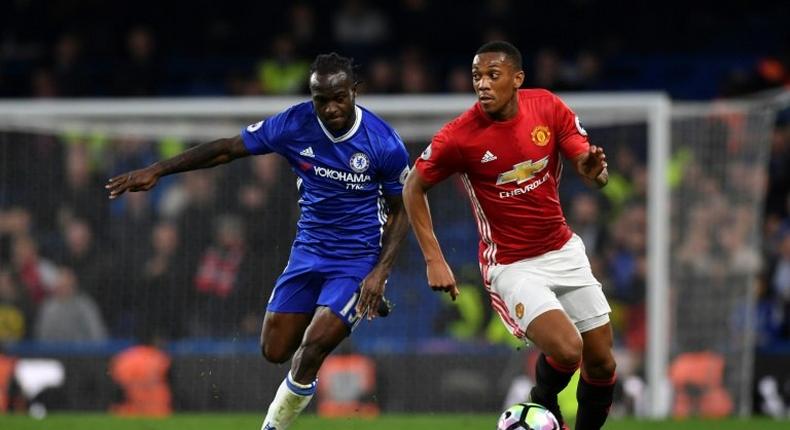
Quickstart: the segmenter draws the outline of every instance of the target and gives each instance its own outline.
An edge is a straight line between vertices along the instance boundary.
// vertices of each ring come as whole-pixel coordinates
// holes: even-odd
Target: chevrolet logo
[[[501,185],[513,182],[520,184],[533,178],[535,174],[543,170],[548,164],[549,155],[535,162],[530,160],[519,163],[513,166],[513,170],[508,171],[500,174],[495,185]]]

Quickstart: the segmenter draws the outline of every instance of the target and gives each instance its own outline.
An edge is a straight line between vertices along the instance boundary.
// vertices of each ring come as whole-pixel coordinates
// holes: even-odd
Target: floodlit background
[[[362,83],[357,101],[385,117],[402,135],[413,158],[423,150],[434,132],[473,103],[470,73],[472,54],[485,41],[505,38],[522,49],[527,86],[558,91],[584,121],[592,142],[607,149],[611,180],[602,192],[588,190],[568,169],[560,188],[567,221],[583,239],[594,270],[611,302],[619,378],[611,425],[634,426],[626,419],[761,416],[779,420],[790,418],[790,137],[790,7],[784,2],[608,2],[591,0],[527,1],[398,1],[136,2],[9,0],[0,7],[0,414],[41,416],[66,411],[156,416],[196,412],[263,414],[288,366],[269,365],[259,354],[258,337],[267,298],[287,259],[298,213],[294,175],[282,159],[272,155],[244,159],[227,166],[164,178],[154,190],[109,201],[103,186],[109,176],[176,154],[194,144],[237,134],[241,128],[307,98],[307,72],[314,55],[333,51],[355,58]],[[535,350],[512,339],[490,308],[477,268],[477,231],[461,184],[452,179],[430,193],[438,235],[461,286],[462,298],[455,304],[427,289],[421,254],[411,234],[404,245],[386,294],[397,306],[390,317],[362,323],[324,367],[319,394],[308,409],[314,427],[330,416],[376,416],[471,413],[491,428],[504,406],[522,400],[532,383]],[[412,428],[477,428],[483,424],[433,422]],[[566,412],[575,409],[573,386],[561,401]],[[143,374],[159,380],[155,388],[138,386]],[[140,409],[134,398],[146,398],[151,409]],[[158,350],[133,348],[152,341]]]

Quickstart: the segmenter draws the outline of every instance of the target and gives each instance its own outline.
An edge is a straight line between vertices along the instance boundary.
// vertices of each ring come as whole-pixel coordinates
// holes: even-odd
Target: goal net
[[[139,340],[158,337],[172,358],[172,388],[176,406],[185,410],[220,409],[264,410],[284,374],[284,368],[262,363],[257,340],[267,297],[287,260],[298,214],[294,177],[284,160],[272,155],[247,158],[219,168],[166,177],[149,193],[132,193],[110,202],[103,187],[108,177],[173,155],[195,144],[238,134],[242,128],[302,100],[291,98],[38,101],[0,102],[0,281],[16,292],[17,325],[0,333],[9,353],[24,357],[56,357],[86,381],[62,387],[61,405],[79,409],[106,409],[117,381],[94,369],[105,369],[108,359]],[[731,403],[728,413],[747,410],[751,383],[751,288],[759,269],[759,229],[772,109],[754,104],[673,105],[661,94],[570,94],[563,97],[580,116],[593,142],[606,148],[612,181],[601,193],[590,191],[570,172],[563,177],[560,194],[569,224],[584,240],[595,272],[613,306],[612,320],[623,391],[616,410],[657,417],[680,411],[670,372],[684,354],[708,352],[722,359],[721,387]],[[353,398],[386,411],[498,411],[510,389],[518,399],[518,378],[529,380],[532,351],[512,342],[491,311],[476,268],[477,232],[462,185],[453,179],[430,192],[437,233],[463,291],[456,305],[426,288],[423,262],[416,241],[410,235],[391,276],[386,295],[396,304],[391,316],[361,325],[339,353],[374,359],[376,388],[353,378],[323,397]],[[470,96],[360,96],[358,102],[388,120],[400,132],[414,160],[442,125],[474,103]],[[60,320],[46,311],[55,297],[78,297],[84,318]]]
[[[670,377],[675,389],[671,409],[677,415],[693,414],[712,415],[729,413],[750,414],[751,407],[755,320],[754,299],[758,277],[764,269],[761,244],[763,223],[762,216],[766,192],[768,159],[776,105],[761,101],[677,105],[672,110],[672,124],[670,184],[671,188],[670,229],[671,241],[670,274],[671,296]]]

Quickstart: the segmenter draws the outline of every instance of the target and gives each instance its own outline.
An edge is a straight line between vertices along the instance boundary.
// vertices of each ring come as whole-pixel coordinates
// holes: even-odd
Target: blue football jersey
[[[287,159],[296,175],[301,215],[297,225],[297,233],[294,245],[323,256],[337,258],[352,258],[378,255],[380,251],[383,226],[387,218],[383,196],[401,194],[408,169],[408,154],[402,141],[394,129],[373,113],[357,105],[355,123],[344,135],[335,137],[325,128],[316,115],[311,101],[297,105],[242,130],[241,135],[245,145],[252,154],[278,153]]]

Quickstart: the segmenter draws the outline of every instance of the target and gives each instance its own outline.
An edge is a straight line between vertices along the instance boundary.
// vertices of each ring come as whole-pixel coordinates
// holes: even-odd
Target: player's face
[[[514,98],[524,79],[524,72],[515,68],[513,64],[509,61],[504,53],[491,52],[478,54],[473,58],[472,71],[473,85],[480,104],[486,113],[497,118],[501,112],[513,107]]]
[[[323,125],[332,131],[340,131],[350,128],[353,124],[355,117],[355,104],[356,86],[345,72],[340,72],[331,74],[324,74],[312,73],[310,80],[310,89],[313,105]]]

